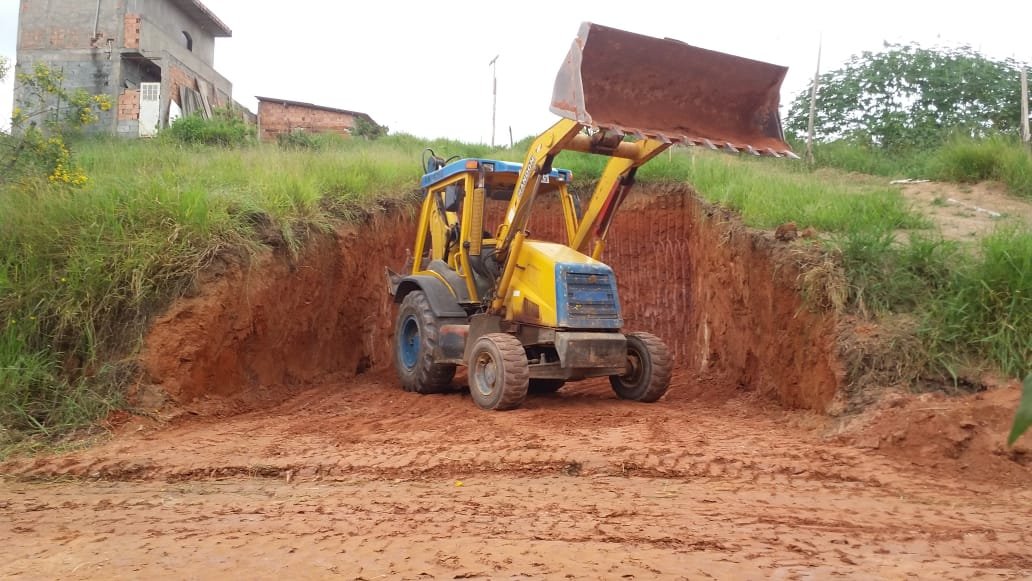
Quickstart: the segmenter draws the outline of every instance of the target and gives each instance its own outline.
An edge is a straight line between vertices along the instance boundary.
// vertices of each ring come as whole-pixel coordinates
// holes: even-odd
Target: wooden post
[[[815,121],[816,99],[819,86],[819,81],[822,47],[822,37],[819,42],[816,72],[811,89],[810,104],[806,158],[808,164],[813,165],[815,161],[813,150],[813,145],[815,129]]]
[[[1028,83],[1027,72],[1023,65],[1020,73],[1021,89],[1021,134],[1023,143],[1030,144],[1029,107]]]

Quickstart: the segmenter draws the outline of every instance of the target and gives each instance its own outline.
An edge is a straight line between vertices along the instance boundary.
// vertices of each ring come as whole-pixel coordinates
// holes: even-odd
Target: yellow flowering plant
[[[113,105],[109,95],[95,95],[83,90],[68,90],[64,88],[64,80],[61,72],[39,62],[28,73],[17,73],[19,83],[22,87],[21,98],[12,112],[10,134],[0,134],[0,164],[8,170],[0,174],[0,185],[17,180],[30,179],[34,176],[45,176],[48,182],[56,186],[81,187],[88,183],[88,177],[74,159],[64,137],[66,133],[99,121],[101,113],[110,111]],[[7,64],[4,60],[0,65],[0,79],[6,73]]]

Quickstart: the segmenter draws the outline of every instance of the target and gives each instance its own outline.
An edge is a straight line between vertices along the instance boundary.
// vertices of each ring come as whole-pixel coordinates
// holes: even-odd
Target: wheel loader
[[[402,386],[409,391],[431,394],[448,388],[459,366],[466,366],[470,393],[475,403],[485,410],[508,410],[520,406],[530,391],[553,392],[569,381],[606,376],[619,398],[655,403],[669,388],[673,363],[669,349],[660,338],[646,332],[626,332],[614,271],[601,260],[613,218],[633,185],[637,169],[676,143],[751,154],[794,157],[784,139],[779,116],[779,90],[787,68],[691,46],[676,40],[655,38],[584,22],[555,80],[551,110],[561,118],[531,143],[523,164],[489,159],[442,159],[431,151],[424,152],[423,199],[411,259],[400,274],[387,270],[388,288],[398,306],[393,338],[394,363]],[[566,150],[610,157],[591,196],[583,206],[570,190],[572,172],[552,166],[557,155]],[[559,197],[566,234],[557,242],[530,238],[527,227],[537,199],[543,195]],[[494,223],[486,208],[500,204],[503,211]],[[656,272],[656,284],[664,284],[663,272]]]

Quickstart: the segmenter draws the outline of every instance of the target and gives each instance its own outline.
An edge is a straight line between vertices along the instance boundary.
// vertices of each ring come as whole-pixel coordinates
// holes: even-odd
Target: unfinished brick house
[[[83,89],[94,94],[108,94],[116,106],[102,116],[94,130],[130,137],[149,136],[168,124],[170,112],[198,112],[209,117],[211,109],[232,103],[232,84],[213,69],[215,37],[231,37],[231,30],[198,0],[22,0],[20,4],[16,68],[20,71],[30,71],[40,61],[63,72],[65,89]],[[15,102],[21,99],[20,87],[15,83]]]
[[[362,118],[370,124],[376,124],[369,115],[364,113],[301,102],[259,96],[258,117],[259,136],[263,141],[275,140],[277,135],[297,131],[317,133],[335,133],[349,136],[356,123],[356,119]]]

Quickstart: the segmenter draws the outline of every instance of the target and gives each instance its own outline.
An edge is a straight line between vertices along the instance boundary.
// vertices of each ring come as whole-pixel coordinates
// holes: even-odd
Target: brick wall
[[[139,119],[140,107],[140,94],[139,90],[131,89],[125,89],[119,96],[118,103],[117,116],[118,120],[135,120]]]
[[[278,134],[299,130],[318,133],[337,133],[343,135],[348,135],[355,122],[354,116],[341,112],[266,101],[259,102],[258,114],[262,140],[274,140]]]
[[[182,106],[180,99],[180,87],[183,86],[194,90],[198,89],[195,75],[180,66],[173,66],[169,67],[170,71],[169,76],[170,80],[171,100]]]
[[[141,22],[141,18],[139,14],[126,13],[124,20],[124,43],[126,48],[131,48],[140,49]]]

